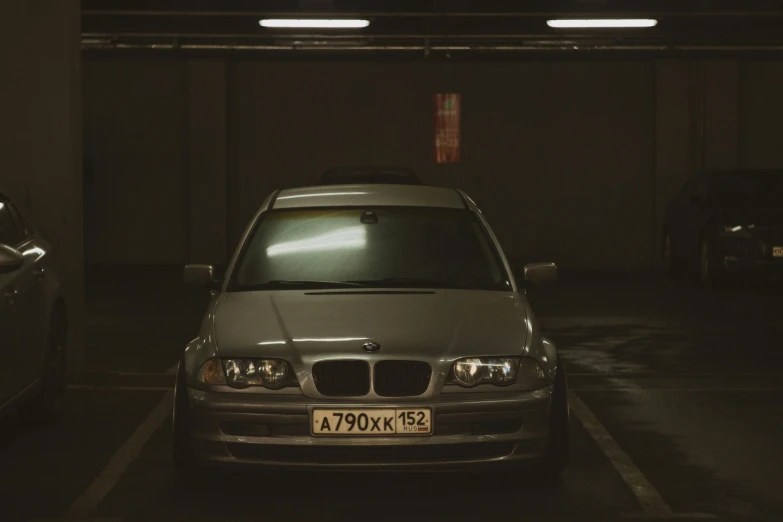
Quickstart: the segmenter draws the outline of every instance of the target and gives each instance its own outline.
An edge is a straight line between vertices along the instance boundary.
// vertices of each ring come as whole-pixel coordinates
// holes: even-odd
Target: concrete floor
[[[662,520],[691,520],[713,515],[727,521],[783,521],[783,452],[779,451],[783,433],[783,291],[778,287],[737,287],[712,292],[651,277],[565,280],[557,287],[529,295],[547,333],[559,346],[567,362],[572,398],[573,458],[559,486],[547,490],[503,474],[495,478],[460,475],[348,475],[294,474],[217,477],[210,492],[186,492],[175,481],[169,454],[170,420],[160,407],[174,378],[168,373],[184,343],[195,333],[206,298],[202,291],[179,284],[179,270],[91,272],[88,278],[88,374],[70,387],[65,415],[59,423],[43,426],[12,418],[0,431],[0,519],[4,522],[61,518],[70,513],[82,518],[131,521],[284,520],[435,520],[612,521],[631,517]]]

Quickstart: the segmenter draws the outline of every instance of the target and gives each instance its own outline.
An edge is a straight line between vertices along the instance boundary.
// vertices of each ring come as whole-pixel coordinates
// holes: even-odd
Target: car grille
[[[423,394],[429,386],[432,372],[430,365],[426,363],[417,361],[398,361],[391,360],[377,362],[374,367],[374,388],[377,395],[387,397],[400,397],[417,396]]]
[[[443,462],[463,462],[501,458],[509,455],[515,451],[515,442],[494,442],[488,443],[394,446],[353,446],[349,447],[270,445],[231,443],[226,445],[229,452],[237,459],[287,463],[326,464],[338,465],[343,464],[385,464]]]
[[[342,397],[367,395],[370,390],[370,383],[369,366],[367,362],[354,360],[338,360],[336,361],[324,361],[314,364],[313,369],[314,382],[320,394],[327,396],[335,396]]]

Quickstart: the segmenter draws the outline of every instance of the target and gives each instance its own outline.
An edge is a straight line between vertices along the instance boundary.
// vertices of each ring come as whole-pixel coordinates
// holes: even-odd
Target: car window
[[[313,281],[351,282],[376,287],[422,287],[509,290],[510,286],[496,249],[475,214],[467,210],[395,207],[378,207],[359,209],[306,209],[271,211],[264,216],[247,242],[233,279],[232,289],[250,289],[261,286],[270,286],[270,282]]]
[[[18,229],[16,224],[10,211],[9,206],[6,202],[0,201],[0,243],[11,246],[16,246],[23,240],[23,236]]]

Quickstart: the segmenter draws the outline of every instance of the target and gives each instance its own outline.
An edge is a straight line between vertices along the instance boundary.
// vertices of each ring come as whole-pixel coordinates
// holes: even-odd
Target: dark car
[[[680,194],[669,203],[664,222],[663,247],[663,262],[671,273],[697,273],[703,284],[714,283],[729,274],[770,273],[783,274],[783,170],[758,170],[738,169],[700,172],[687,181]]]
[[[333,167],[325,172],[322,176],[320,182],[321,185],[351,184],[389,184],[422,185],[421,180],[412,169],[405,167]]]

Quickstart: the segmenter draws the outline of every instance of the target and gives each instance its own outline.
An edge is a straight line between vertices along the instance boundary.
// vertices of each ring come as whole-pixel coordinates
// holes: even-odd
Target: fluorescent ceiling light
[[[263,19],[258,22],[262,27],[269,28],[330,28],[341,29],[364,28],[370,25],[369,20],[357,19]]]
[[[547,26],[554,28],[646,28],[656,26],[658,22],[654,19],[559,19],[555,20],[547,20]]]

